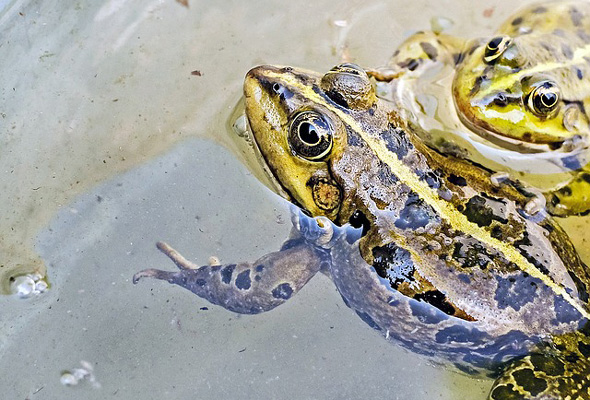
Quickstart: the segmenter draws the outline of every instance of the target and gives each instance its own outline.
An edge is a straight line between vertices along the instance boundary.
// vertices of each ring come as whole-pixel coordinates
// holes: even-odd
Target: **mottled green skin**
[[[505,146],[521,144],[523,151],[543,151],[587,145],[590,138],[590,131],[587,107],[590,103],[590,63],[590,2],[571,0],[530,5],[512,16],[493,35],[507,43],[494,51],[489,49],[490,39],[468,43],[456,68],[452,90],[458,114],[465,124],[482,135],[495,136],[498,141],[505,140]],[[537,110],[530,100],[534,86],[537,82],[551,82],[558,97],[554,107],[544,112]]]
[[[563,398],[580,392],[572,378],[588,396],[586,347],[589,343],[587,331],[589,273],[561,228],[542,211],[532,216],[522,211],[530,198],[526,190],[508,181],[502,186],[491,185],[489,173],[467,162],[429,150],[417,137],[410,135],[384,102],[376,99],[366,74],[357,66],[343,65],[322,76],[308,71],[268,66],[256,67],[247,74],[245,85],[246,110],[253,135],[267,165],[289,199],[313,217],[295,210],[291,237],[278,252],[271,253],[254,262],[218,266],[195,266],[162,242],[157,246],[177,264],[181,271],[144,270],[134,275],[134,283],[143,277],[162,279],[183,287],[205,299],[234,312],[253,314],[267,311],[287,301],[319,271],[331,277],[347,305],[387,339],[441,363],[450,364],[463,371],[499,376],[490,395],[493,399]],[[310,161],[296,153],[291,129],[302,113],[311,112],[328,127],[331,143],[325,156]]]
[[[546,190],[547,208],[552,215],[563,216],[587,213],[590,209],[590,169],[589,162],[590,124],[590,1],[569,0],[548,2],[530,5],[510,17],[492,36],[482,39],[468,40],[430,32],[420,32],[407,39],[395,53],[388,68],[371,72],[378,81],[391,81],[393,100],[400,116],[412,123],[409,127],[431,145],[469,159],[482,158],[477,152],[457,139],[472,132],[503,151],[510,158],[520,158],[508,152],[520,153],[536,163],[540,158],[549,160],[562,171],[572,171],[570,178],[565,177],[555,190]],[[429,120],[432,116],[415,105],[417,97],[427,95],[436,98],[440,108],[439,113],[455,113],[460,121],[447,127],[447,140],[453,141],[453,147],[436,135],[430,140],[434,125]],[[552,85],[551,93],[559,97],[555,106],[543,113],[534,107],[535,88],[544,82]],[[486,59],[489,44],[496,38],[501,37],[508,43],[495,59]],[[437,73],[444,67],[451,78],[440,77],[429,87],[432,74]],[[444,105],[450,99],[453,104],[446,109]],[[506,161],[506,167],[511,168],[510,161]],[[539,173],[539,169],[533,169],[532,173]],[[408,94],[413,90],[420,93]]]

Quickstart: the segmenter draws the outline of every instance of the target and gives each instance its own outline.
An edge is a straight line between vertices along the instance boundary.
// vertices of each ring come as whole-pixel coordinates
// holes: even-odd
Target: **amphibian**
[[[386,69],[371,71],[378,81],[392,80],[387,98],[395,102],[400,114],[414,122],[413,129],[432,145],[441,148],[448,145],[448,137],[451,133],[455,154],[472,159],[478,152],[513,170],[544,174],[571,171],[573,175],[554,190],[546,190],[549,211],[555,215],[582,214],[590,209],[590,161],[588,148],[590,141],[590,1],[554,1],[530,5],[509,18],[491,38],[470,40],[429,32],[420,32],[406,40],[397,51]],[[485,140],[493,145],[493,149],[484,145]],[[462,140],[466,142],[463,148],[457,149]]]
[[[323,74],[287,67],[262,66],[252,69],[246,76],[244,87],[246,113],[255,143],[284,196],[301,209],[294,213],[292,234],[280,249],[253,262],[221,265],[195,266],[164,242],[157,247],[175,262],[180,271],[144,270],[134,275],[134,283],[145,277],[161,279],[183,287],[214,304],[238,313],[255,314],[267,311],[288,301],[319,271],[331,277],[347,306],[388,340],[468,373],[496,376],[489,399],[589,398],[590,315],[588,293],[590,274],[565,233],[543,209],[533,215],[524,211],[532,196],[525,187],[509,180],[500,185],[493,184],[490,172],[461,159],[432,150],[411,132],[389,103],[378,98],[364,69],[352,64],[342,64]]]

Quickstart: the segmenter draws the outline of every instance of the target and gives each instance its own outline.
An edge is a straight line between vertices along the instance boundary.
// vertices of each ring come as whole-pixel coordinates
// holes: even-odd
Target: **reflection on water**
[[[457,21],[451,32],[484,36],[512,11],[512,5],[502,1],[406,2],[350,1],[337,7],[327,0],[288,3],[227,1],[223,2],[189,1],[189,9],[175,2],[108,1],[101,3],[68,5],[52,0],[37,2],[0,0],[2,101],[0,110],[1,182],[0,292],[9,292],[11,275],[49,271],[50,290],[25,300],[7,296],[0,297],[0,372],[0,385],[6,398],[79,398],[82,390],[84,398],[246,398],[298,397],[303,398],[456,398],[460,392],[484,399],[489,384],[429,367],[424,360],[386,344],[347,309],[328,280],[317,277],[289,303],[262,317],[238,317],[162,284],[139,290],[129,282],[134,271],[167,262],[152,245],[159,240],[168,240],[194,260],[205,264],[211,254],[226,260],[252,260],[277,248],[288,233],[288,206],[265,190],[236,159],[247,160],[224,124],[241,94],[243,75],[254,65],[265,63],[291,64],[323,71],[340,62],[342,53],[361,65],[383,65],[400,39],[416,29],[428,28],[432,16],[444,16]],[[60,385],[60,374],[86,360],[91,364],[103,388],[81,384],[72,389]],[[583,232],[586,220],[576,217],[565,221],[574,232]],[[206,137],[234,151],[234,156],[205,141],[186,140],[193,137]],[[583,249],[589,248],[580,234],[572,236]]]

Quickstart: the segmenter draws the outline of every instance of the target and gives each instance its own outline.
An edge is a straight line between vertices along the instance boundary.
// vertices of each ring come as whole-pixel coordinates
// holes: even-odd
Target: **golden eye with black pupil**
[[[484,56],[484,61],[489,64],[494,62],[501,56],[511,43],[512,39],[507,36],[498,36],[489,41],[485,49]]]
[[[560,97],[560,93],[559,89],[555,83],[550,81],[542,81],[534,86],[528,96],[527,101],[527,106],[531,112],[539,116],[546,116],[555,110],[559,103]]]
[[[291,148],[294,153],[299,156],[310,161],[319,161],[326,157],[331,151],[333,142],[333,129],[329,122],[320,114],[314,111],[306,111],[298,113],[291,123],[289,131],[288,141]]]

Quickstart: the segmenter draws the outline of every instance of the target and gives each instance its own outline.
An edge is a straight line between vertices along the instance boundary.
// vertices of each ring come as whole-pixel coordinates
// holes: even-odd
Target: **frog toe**
[[[134,274],[132,280],[133,284],[137,284],[143,277],[153,278],[161,280],[165,280],[171,283],[178,279],[179,273],[176,272],[166,271],[155,269],[145,269]]]

